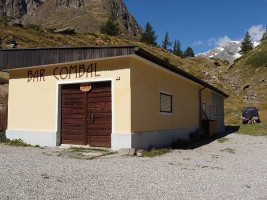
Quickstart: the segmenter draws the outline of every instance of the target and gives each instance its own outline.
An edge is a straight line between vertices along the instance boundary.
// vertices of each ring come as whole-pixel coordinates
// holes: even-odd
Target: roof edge
[[[186,72],[171,64],[164,61],[138,46],[136,46],[135,49],[135,54],[154,63],[167,69],[171,71],[187,78],[203,86],[204,87],[208,88],[220,94],[226,98],[230,97],[229,96],[229,95],[217,88],[211,85],[204,81],[203,81],[196,77]]]

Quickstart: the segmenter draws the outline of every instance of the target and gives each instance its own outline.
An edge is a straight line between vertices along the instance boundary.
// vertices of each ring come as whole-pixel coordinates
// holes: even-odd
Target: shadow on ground
[[[177,145],[174,144],[172,147],[172,149],[182,149],[184,150],[195,149],[208,144],[216,140],[224,137],[230,134],[237,132],[239,130],[240,126],[226,126],[225,128],[225,132],[221,133],[219,133],[214,137],[210,138],[206,137],[202,137],[194,141],[188,143],[188,142],[183,143],[179,143],[179,141]]]

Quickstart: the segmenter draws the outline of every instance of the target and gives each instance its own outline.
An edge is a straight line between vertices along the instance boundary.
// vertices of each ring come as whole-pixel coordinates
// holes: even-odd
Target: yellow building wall
[[[200,86],[176,75],[154,67],[157,65],[147,63],[147,64],[136,59],[131,59],[131,106],[132,114],[131,112],[132,124],[132,132],[140,132],[173,129],[190,128],[199,127],[199,92]],[[173,114],[164,114],[160,113],[160,92],[164,92],[172,94],[173,106]]]
[[[45,131],[57,131],[57,113],[58,107],[57,103],[58,97],[57,88],[59,83],[86,81],[105,79],[113,79],[114,87],[113,93],[114,110],[114,124],[113,131],[119,133],[127,133],[131,132],[131,111],[130,106],[131,102],[130,79],[130,71],[129,66],[130,58],[115,58],[117,59],[94,60],[56,65],[43,66],[36,68],[29,68],[22,70],[14,70],[10,71],[9,92],[8,129],[11,130],[22,130]],[[83,65],[86,67],[91,65],[95,66],[95,62],[97,65],[97,71],[95,72],[93,67],[92,73],[84,74],[80,78],[73,69],[70,74],[66,74],[66,68],[70,70],[70,66]],[[41,70],[45,68],[44,77],[35,78],[28,81],[29,72],[31,77],[38,69],[40,76]],[[60,71],[62,72],[61,76],[65,80],[60,79]]]

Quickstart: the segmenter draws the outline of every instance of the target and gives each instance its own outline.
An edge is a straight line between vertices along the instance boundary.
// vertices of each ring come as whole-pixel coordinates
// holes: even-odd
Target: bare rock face
[[[128,11],[122,0],[0,0],[0,16],[8,16],[18,18],[22,21],[23,24],[35,24],[43,26],[47,28],[60,29],[67,27],[75,27],[75,32],[99,32],[100,26],[106,22],[111,15],[119,24],[120,26],[121,35],[129,36],[137,39],[141,34],[143,30],[138,24],[133,16]]]
[[[33,11],[43,3],[42,1],[38,0],[10,0],[4,1],[6,0],[0,0],[0,16],[8,16],[16,18],[20,18],[25,15],[33,13]]]
[[[142,32],[143,31],[141,27],[138,24],[133,16],[128,12],[127,8],[124,3],[120,0],[111,0],[110,2],[109,0],[109,5],[108,5],[113,17],[121,22],[121,23],[128,32],[133,34],[133,36],[139,36]]]
[[[85,6],[85,4],[84,0],[56,0],[56,6],[63,6],[71,8],[77,8]]]

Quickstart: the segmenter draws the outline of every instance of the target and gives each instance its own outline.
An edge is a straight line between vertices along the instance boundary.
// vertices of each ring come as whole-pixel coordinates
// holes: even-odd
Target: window
[[[221,106],[219,107],[220,111],[218,112],[220,112],[220,116],[223,116],[223,107]]]
[[[202,102],[202,111],[206,113],[206,103],[204,102]]]
[[[217,106],[215,105],[213,105],[213,115],[216,116],[217,116]]]
[[[172,113],[172,95],[168,94],[167,94],[160,92],[160,112],[165,113]]]

